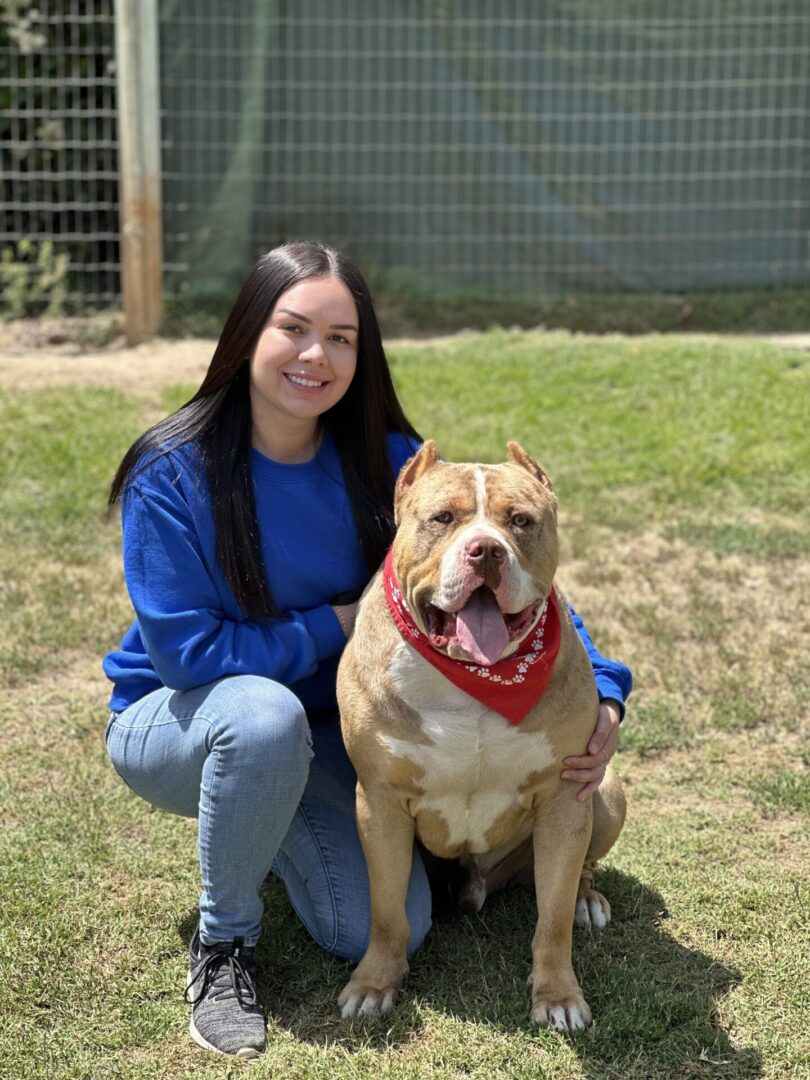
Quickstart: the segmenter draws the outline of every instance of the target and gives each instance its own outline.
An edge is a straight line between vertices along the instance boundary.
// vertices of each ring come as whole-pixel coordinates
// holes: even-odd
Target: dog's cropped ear
[[[507,445],[509,461],[524,468],[528,471],[546,487],[549,491],[553,493],[553,486],[548,476],[536,460],[529,456],[518,443],[514,441],[510,441]]]
[[[396,523],[399,523],[398,507],[407,490],[430,468],[435,465],[438,460],[438,452],[434,440],[426,440],[414,456],[410,458],[401,469],[396,483],[395,494],[395,515]]]

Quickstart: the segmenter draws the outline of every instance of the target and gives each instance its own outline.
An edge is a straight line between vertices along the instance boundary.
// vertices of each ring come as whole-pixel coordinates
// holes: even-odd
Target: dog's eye
[[[516,527],[521,528],[525,528],[532,524],[532,520],[528,515],[521,513],[514,513],[511,518],[511,524]]]
[[[450,511],[446,510],[440,512],[433,516],[432,520],[440,524],[450,524],[453,520],[453,515]]]

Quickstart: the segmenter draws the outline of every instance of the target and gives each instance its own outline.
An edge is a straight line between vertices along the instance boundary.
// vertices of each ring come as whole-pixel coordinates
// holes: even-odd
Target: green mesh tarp
[[[717,0],[713,2],[466,2],[332,3],[327,0],[256,0],[235,5],[179,1],[162,4],[161,38],[165,236],[169,280],[196,293],[214,292],[240,278],[258,253],[289,237],[318,237],[350,249],[366,267],[377,267],[425,289],[503,289],[526,295],[572,289],[680,290],[798,283],[810,277],[810,131],[810,10],[804,0]]]

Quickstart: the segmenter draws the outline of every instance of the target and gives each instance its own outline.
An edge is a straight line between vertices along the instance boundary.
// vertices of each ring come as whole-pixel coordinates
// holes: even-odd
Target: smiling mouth
[[[284,372],[284,377],[291,383],[297,387],[305,389],[319,389],[327,385],[329,380],[322,380],[308,376],[296,375]]]
[[[434,648],[445,651],[457,646],[462,649],[478,664],[489,666],[499,660],[508,644],[523,637],[536,620],[540,605],[538,600],[519,612],[512,614],[502,612],[492,591],[487,585],[483,585],[474,591],[460,611],[448,612],[428,603],[422,609],[428,638]]]

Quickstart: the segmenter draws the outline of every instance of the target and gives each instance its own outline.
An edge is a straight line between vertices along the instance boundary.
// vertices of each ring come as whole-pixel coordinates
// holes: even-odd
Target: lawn
[[[808,948],[810,620],[810,355],[747,339],[677,336],[625,337],[493,331],[391,348],[394,377],[412,421],[449,459],[498,461],[515,437],[547,467],[560,498],[562,551],[558,582],[584,616],[600,649],[631,664],[637,681],[616,761],[630,800],[627,826],[596,880],[614,908],[608,930],[574,934],[574,964],[597,1021],[590,1032],[571,1039],[530,1026],[527,981],[534,914],[532,896],[517,887],[491,898],[478,918],[442,914],[414,963],[400,1006],[383,1020],[341,1022],[335,1001],[349,968],[318,950],[299,926],[281,888],[269,886],[260,958],[270,1034],[268,1054],[248,1068],[255,1077],[399,1080],[465,1077],[631,1079],[810,1077]],[[163,381],[138,391],[86,385],[46,389],[0,382],[0,714],[4,765],[0,779],[0,971],[0,1076],[56,1080],[232,1077],[245,1066],[201,1052],[189,1039],[182,987],[198,889],[193,822],[152,811],[115,777],[102,746],[108,695],[99,659],[120,637],[130,617],[120,566],[118,521],[105,513],[105,489],[125,448],[147,424],[185,399],[191,388]],[[109,352],[109,367],[137,364],[138,353]]]

